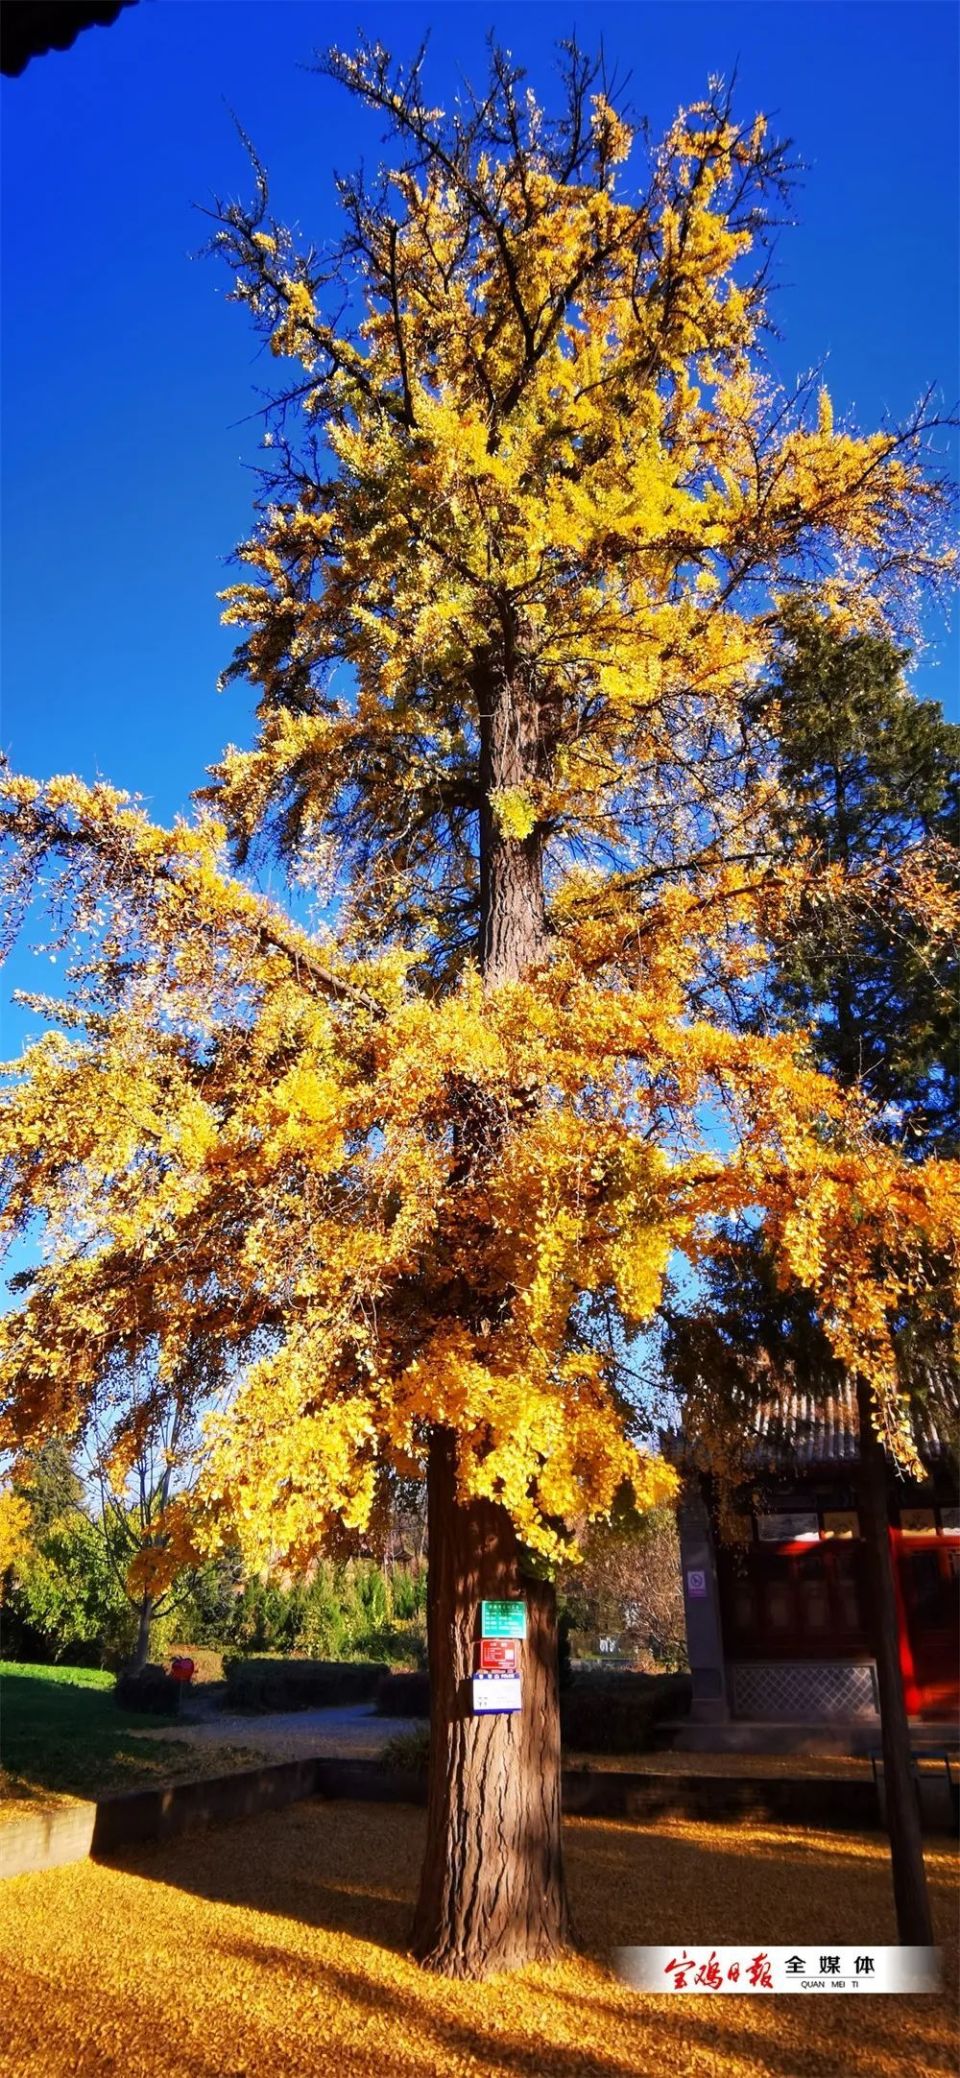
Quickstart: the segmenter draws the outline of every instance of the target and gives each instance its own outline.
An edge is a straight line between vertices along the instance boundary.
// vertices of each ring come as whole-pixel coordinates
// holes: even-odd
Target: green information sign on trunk
[[[482,1616],[481,1633],[484,1638],[509,1638],[526,1639],[526,1603],[522,1600],[500,1601],[486,1601],[482,1602]]]

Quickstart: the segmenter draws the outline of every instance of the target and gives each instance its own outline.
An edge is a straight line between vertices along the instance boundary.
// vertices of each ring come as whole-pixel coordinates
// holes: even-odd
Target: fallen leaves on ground
[[[670,1749],[625,1755],[564,1752],[564,1764],[574,1768],[586,1766],[596,1771],[760,1779],[776,1777],[872,1777],[870,1757],[847,1752],[783,1753],[700,1752]],[[924,1774],[931,1768],[943,1778],[943,1762],[921,1754]],[[956,1742],[945,1738],[943,1744],[952,1748]]]
[[[680,2078],[898,2078],[955,2071],[950,1997],[840,1999],[640,1996],[614,1979],[606,1959],[620,1943],[878,1943],[895,1939],[886,1846],[879,1839],[758,1825],[730,1826],[673,1821],[652,1826],[573,1819],[565,1827],[571,1894],[582,1954],[476,1987],[423,1975],[404,1953],[423,1832],[422,1814],[410,1808],[314,1802],[132,1855],[120,1867],[89,1862],[0,1885],[0,1948],[8,1969],[0,2032],[3,2078],[294,2078],[461,2078],[643,2078],[666,2069]],[[937,1846],[927,1861],[944,1946],[953,1934],[955,1872],[952,1854]]]
[[[16,1820],[35,1817],[39,1813],[62,1808],[83,1800],[64,1792],[49,1790],[39,1785],[27,1782],[0,1767],[0,1827]]]

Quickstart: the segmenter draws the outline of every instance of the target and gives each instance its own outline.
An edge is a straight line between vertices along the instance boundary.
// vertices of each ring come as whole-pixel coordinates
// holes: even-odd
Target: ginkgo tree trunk
[[[467,1977],[558,1953],[570,1933],[562,1854],[558,1666],[555,1588],[530,1573],[509,1512],[494,1499],[457,1496],[457,1434],[440,1426],[431,1432],[427,1468],[429,1557],[428,1635],[431,1700],[428,1836],[413,1933],[414,1952],[430,1969]],[[496,804],[511,792],[524,793],[537,779],[538,720],[523,686],[511,681],[506,663],[487,654],[475,671],[482,798],[479,822],[480,962],[484,983],[489,989],[532,973],[543,956],[545,933],[542,842],[538,834],[514,838],[500,828]],[[474,1714],[472,1687],[483,1599],[524,1603],[526,1636],[521,1647],[521,1709]],[[464,1121],[464,1143],[478,1161],[496,1160],[496,1127],[481,1114]],[[511,1295],[504,1291],[498,1303],[508,1309]]]
[[[754,696],[770,672],[778,591],[854,620],[896,612],[901,578],[938,580],[942,491],[925,466],[926,413],[881,434],[835,428],[827,394],[776,395],[759,361],[765,269],[749,259],[788,180],[786,152],[715,83],[641,167],[599,67],[566,46],[557,107],[538,104],[505,54],[492,52],[487,87],[446,116],[425,98],[422,58],[404,72],[376,45],[326,66],[391,139],[392,165],[374,182],[342,180],[343,241],[304,249],[275,216],[259,165],[254,203],[218,206],[214,240],[257,327],[294,374],[268,416],[257,522],[224,613],[242,635],[232,671],[259,688],[256,742],[224,752],[191,820],[166,831],[106,784],[0,776],[13,919],[41,887],[80,944],[65,1026],[26,1051],[0,1113],[4,1226],[13,1234],[46,1229],[45,1258],[0,1326],[0,1448],[87,1429],[99,1394],[141,1355],[165,1391],[191,1352],[226,1403],[207,1418],[195,1491],[172,1498],[156,1531],[168,1568],[238,1542],[251,1561],[306,1567],[343,1528],[361,1537],[389,1475],[428,1477],[432,1708],[428,1840],[412,1940],[425,1966],[462,1977],[557,1954],[568,1934],[561,1841],[553,1573],[576,1558],[578,1529],[632,1496],[640,1510],[669,1501],[675,1475],[644,1447],[630,1347],[658,1305],[673,1252],[701,1261],[721,1214],[767,1215],[787,1270],[814,1288],[842,1360],[887,1408],[898,1393],[890,1321],[914,1303],[923,1251],[955,1249],[958,1172],[945,1163],[907,1165],[873,1133],[868,1105],[811,1067],[803,1034],[763,1034],[746,1014],[773,938],[810,882],[810,864],[778,840],[774,738]],[[476,1717],[470,1692],[482,1600],[524,1600],[520,1711]],[[322,904],[323,928],[306,929],[241,877],[253,846],[273,851]],[[129,1448],[136,1412],[119,1401],[116,1448]]]
[[[428,1834],[413,1931],[413,1951],[426,1966],[450,1976],[472,1976],[555,1955],[570,1935],[562,1856],[556,1602],[553,1584],[530,1577],[510,1516],[496,1501],[457,1499],[456,1436],[438,1427],[431,1435],[428,1465],[429,1549],[428,1630],[431,1699]],[[522,1707],[517,1711],[473,1714],[472,1685],[482,1599],[524,1602],[527,1633],[521,1649]]]

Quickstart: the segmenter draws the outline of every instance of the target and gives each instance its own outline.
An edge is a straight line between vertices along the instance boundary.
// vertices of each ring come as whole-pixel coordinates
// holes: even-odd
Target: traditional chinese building
[[[753,1407],[737,1487],[724,1500],[722,1536],[718,1485],[680,1439],[676,1452],[686,1475],[679,1521],[689,1656],[693,1679],[692,1722],[720,1724],[733,1720],[813,1726],[877,1722],[877,1696],[869,1595],[858,1504],[858,1433],[854,1392],[843,1388],[825,1397],[793,1390]],[[902,1666],[908,1712],[913,1720],[957,1722],[960,1717],[960,1528],[955,1452],[960,1396],[957,1379],[939,1376],[932,1383],[914,1428],[924,1477],[914,1482],[890,1473],[889,1506]]]

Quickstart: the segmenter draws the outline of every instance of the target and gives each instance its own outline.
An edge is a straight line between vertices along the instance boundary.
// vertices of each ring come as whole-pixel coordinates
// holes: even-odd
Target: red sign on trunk
[[[514,1639],[484,1638],[478,1641],[479,1656],[478,1671],[494,1674],[514,1675],[519,1672],[519,1660],[518,1641]]]

